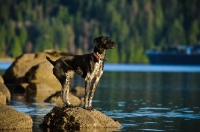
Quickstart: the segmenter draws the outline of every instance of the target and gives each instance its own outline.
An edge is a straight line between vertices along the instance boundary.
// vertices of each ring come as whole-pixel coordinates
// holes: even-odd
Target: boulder
[[[0,76],[0,83],[4,83],[4,81],[1,75]]]
[[[0,104],[2,104],[6,105],[7,103],[6,104],[7,100],[6,102],[6,96],[2,93],[0,91]]]
[[[37,98],[36,102],[39,103],[40,103],[44,102],[44,98],[45,99],[51,95],[56,92],[56,91],[47,85],[42,83],[34,84],[35,83],[32,83],[28,84],[28,85],[26,89],[26,99],[31,102],[35,102],[35,97],[37,97]]]
[[[0,102],[3,104],[9,104],[10,100],[11,97],[10,92],[6,86],[6,85],[0,82],[0,97],[2,100]],[[5,98],[6,99],[4,99],[4,98]],[[5,103],[4,101],[5,100]]]
[[[61,106],[65,106],[65,105],[62,100],[60,96],[61,92],[59,91],[57,92],[44,100],[44,102],[56,103],[57,105]],[[81,104],[81,100],[77,97],[70,93],[69,94],[69,99],[70,103],[74,106],[80,106]]]
[[[43,123],[39,126],[41,126],[45,128],[53,128],[59,130],[59,129],[64,130],[76,130],[81,131],[85,129],[89,129],[93,131],[96,129],[98,130],[105,131],[106,129],[112,131],[117,130],[121,128],[121,126],[119,122],[114,120],[106,115],[95,109],[91,110],[91,111],[83,109],[84,108],[78,107],[71,108],[61,107],[63,108],[58,107],[54,107],[51,112],[47,114],[44,118]]]
[[[37,64],[45,60],[43,59],[37,59],[35,58],[39,58],[36,54],[32,53],[28,53],[24,54],[20,55],[22,56],[17,57],[15,61],[12,64],[5,72],[3,76],[5,83],[9,83],[10,84],[14,83],[25,75],[25,74],[32,66]]]
[[[11,129],[32,129],[32,125],[33,123],[31,117],[29,115],[19,112],[11,107],[6,105],[0,104],[0,130]]]
[[[3,76],[5,84],[14,84],[13,88],[20,88],[17,86],[20,86],[21,83],[27,83],[31,82],[38,81],[41,79],[43,79],[39,82],[45,83],[47,84],[47,81],[45,82],[41,82],[45,80],[44,79],[45,75],[48,81],[49,78],[48,77],[52,75],[53,76],[51,64],[46,60],[46,56],[50,57],[53,60],[55,60],[61,57],[61,56],[68,55],[67,53],[52,51],[51,52],[47,51],[49,52],[30,53],[22,54],[21,56],[17,57],[15,61],[12,64],[5,72]],[[57,82],[57,80],[55,77],[53,80],[49,81],[48,82],[51,86],[52,84],[52,82]],[[36,75],[31,75],[33,74],[38,74]],[[30,73],[28,75],[27,71],[28,72]],[[25,76],[26,74],[26,77],[27,78],[24,78]],[[31,71],[29,72],[30,69],[31,69]],[[44,66],[41,65],[45,64],[44,65]],[[46,69],[44,68],[45,66],[46,68]],[[55,85],[54,83],[53,87]],[[45,72],[40,72],[43,71]],[[31,68],[33,68],[32,70]],[[58,85],[57,87],[59,87]],[[14,91],[16,90],[17,91],[16,89]]]
[[[24,79],[26,83],[43,83],[47,85],[57,91],[59,91],[61,89],[61,85],[60,83],[54,75],[52,71],[53,67],[49,62],[45,61],[43,62],[38,64],[29,69],[29,70],[25,75]]]

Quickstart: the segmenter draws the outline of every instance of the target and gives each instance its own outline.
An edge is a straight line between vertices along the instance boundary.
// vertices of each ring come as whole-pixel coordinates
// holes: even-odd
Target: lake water
[[[157,66],[145,65],[133,65],[132,66],[139,69],[129,69],[131,65],[125,65],[116,65],[110,64],[105,66],[105,71],[96,89],[93,103],[93,107],[101,111],[112,118],[118,120],[122,125],[122,129],[118,130],[123,132],[142,131],[146,132],[153,131],[191,131],[193,132],[200,131],[200,75],[199,66],[194,67],[192,66],[172,66]],[[12,97],[11,106],[20,111],[28,114],[32,117],[34,122],[33,131],[42,131],[38,126],[43,118],[56,104],[42,103],[37,97],[30,99],[22,94],[14,94],[13,92]],[[76,75],[73,80],[73,86],[83,86],[85,81]],[[117,66],[122,70],[115,71],[111,69],[116,69]],[[173,68],[179,69],[178,71],[174,70]],[[184,68],[181,70],[178,68]],[[126,71],[123,71],[124,67]]]

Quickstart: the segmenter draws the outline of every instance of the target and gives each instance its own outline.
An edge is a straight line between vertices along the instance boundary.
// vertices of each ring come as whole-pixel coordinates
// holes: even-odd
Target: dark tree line
[[[15,57],[23,53],[43,51],[45,49],[54,49],[73,53],[74,54],[82,54],[92,52],[94,46],[93,43],[93,38],[103,35],[109,36],[111,38],[117,43],[117,48],[108,52],[107,57],[110,62],[135,63],[146,63],[148,60],[145,54],[145,50],[157,47],[159,48],[166,45],[193,45],[200,42],[200,13],[199,9],[200,5],[200,0],[118,0],[43,0],[45,1],[37,0],[0,0],[0,57],[10,56]]]

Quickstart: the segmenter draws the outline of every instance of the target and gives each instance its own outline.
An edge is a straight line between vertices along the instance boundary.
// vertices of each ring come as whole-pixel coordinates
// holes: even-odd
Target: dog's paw
[[[91,106],[88,107],[83,108],[90,111],[91,111],[95,109]]]
[[[70,104],[71,105],[67,105],[64,107],[69,108],[75,108],[77,106],[74,106]]]

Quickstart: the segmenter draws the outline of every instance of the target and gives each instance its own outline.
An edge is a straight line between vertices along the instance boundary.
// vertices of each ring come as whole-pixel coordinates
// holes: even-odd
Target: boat
[[[192,46],[194,47],[188,46],[186,46],[180,45],[176,47],[172,46],[164,47],[160,50],[155,49],[151,50],[147,50],[146,53],[149,59],[150,64],[173,65],[200,65],[200,45]]]

